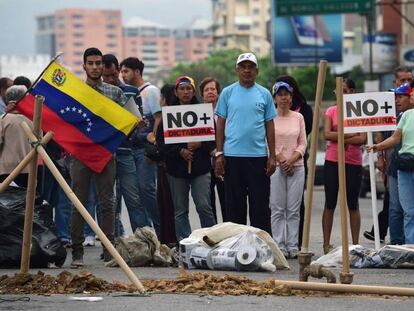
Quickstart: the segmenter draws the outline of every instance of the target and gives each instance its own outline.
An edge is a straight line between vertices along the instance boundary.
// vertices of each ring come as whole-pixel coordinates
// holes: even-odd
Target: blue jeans
[[[211,179],[210,172],[194,178],[178,178],[167,174],[174,206],[175,224],[177,240],[179,241],[189,236],[192,232],[189,220],[189,192],[191,187],[191,194],[198,214],[200,219],[200,223],[202,227],[210,227],[216,224],[216,222],[211,208],[210,189],[210,185]]]
[[[143,207],[146,212],[148,222],[152,224],[158,236],[160,236],[160,216],[157,204],[156,195],[156,186],[157,168],[156,163],[149,160],[145,157],[145,152],[144,148],[135,148],[137,149],[132,149],[132,153],[135,163],[137,173],[135,175],[138,181],[139,196]]]
[[[70,239],[69,227],[70,219],[72,212],[72,205],[68,198],[47,167],[45,167],[44,188],[44,198],[55,210],[55,223],[56,229],[58,236],[61,240],[69,241]]]
[[[137,177],[142,173],[139,169],[137,158],[136,158],[131,150],[117,150],[116,156],[117,178],[119,182],[119,195],[117,195],[117,208],[118,210],[121,204],[121,197],[123,197],[127,208],[133,233],[137,228],[141,228],[145,226],[150,226],[147,214],[139,194],[139,186]]]
[[[398,180],[399,194],[400,202],[404,212],[404,222],[405,244],[414,244],[414,190],[414,171],[404,171],[398,170]]]
[[[405,243],[404,234],[404,212],[400,203],[398,187],[398,181],[397,177],[388,176],[389,186],[389,220],[390,240],[390,244],[395,245],[401,245]]]

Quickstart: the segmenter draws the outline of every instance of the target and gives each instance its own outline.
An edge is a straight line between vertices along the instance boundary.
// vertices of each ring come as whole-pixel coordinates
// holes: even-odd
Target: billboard
[[[372,73],[387,73],[392,72],[397,65],[397,38],[395,34],[380,33],[369,36],[368,35],[364,36],[363,51],[363,69],[366,73],[370,72],[370,43],[372,43],[372,66],[373,64]]]
[[[272,25],[272,59],[275,64],[285,66],[314,64],[318,62],[322,59],[326,60],[330,63],[342,63],[343,34],[343,22],[342,15],[337,14],[333,15],[303,16],[275,17],[275,10],[273,10]]]

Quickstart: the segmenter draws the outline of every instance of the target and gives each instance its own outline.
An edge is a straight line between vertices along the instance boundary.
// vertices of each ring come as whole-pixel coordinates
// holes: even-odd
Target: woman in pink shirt
[[[325,206],[322,219],[323,239],[323,246],[325,254],[334,248],[330,243],[334,214],[337,202],[338,192],[339,187],[338,180],[338,160],[337,109],[336,105],[328,108],[325,114],[324,127],[324,136],[327,141],[324,170]],[[345,134],[345,154],[346,188],[347,204],[349,212],[352,240],[353,244],[358,244],[359,240],[360,224],[360,216],[358,199],[361,185],[362,175],[362,152],[361,145],[366,143],[367,138],[366,133],[357,133],[353,134]],[[355,82],[349,79],[344,79],[343,88],[343,94],[355,93]]]
[[[298,239],[300,215],[300,208],[303,192],[305,173],[303,157],[306,149],[306,134],[303,116],[299,113],[291,110],[293,88],[287,83],[280,81],[275,84],[273,88],[273,94],[277,109],[277,116],[274,121],[276,148],[276,157],[277,165],[275,173],[271,177],[271,191],[270,195],[271,223],[272,234],[279,247],[286,257],[291,258],[297,258],[298,252]]]

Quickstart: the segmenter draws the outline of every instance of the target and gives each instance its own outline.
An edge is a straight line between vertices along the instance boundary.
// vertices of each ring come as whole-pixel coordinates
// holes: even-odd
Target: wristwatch
[[[221,151],[216,151],[214,156],[217,158],[218,156],[223,155],[225,154]]]

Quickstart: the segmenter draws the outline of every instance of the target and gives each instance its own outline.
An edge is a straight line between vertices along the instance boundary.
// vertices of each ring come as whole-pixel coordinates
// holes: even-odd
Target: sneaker
[[[298,253],[299,253],[297,249],[291,249],[293,250],[289,250],[289,254],[288,258],[293,259],[297,259],[298,257]]]
[[[80,268],[82,268],[84,265],[83,258],[81,257],[79,258],[73,258],[72,262],[71,263],[70,267],[75,269]]]
[[[112,260],[112,257],[110,253],[108,252],[110,251],[104,250],[103,254],[103,258],[104,262],[108,262]]]
[[[85,239],[84,243],[83,241],[83,246],[95,246],[95,237],[93,236],[86,236]]]
[[[289,258],[289,255],[287,250],[285,249],[280,249],[280,250],[286,259]]]
[[[72,244],[71,246],[71,241],[67,240],[62,240],[61,242],[64,248],[71,248]]]
[[[374,234],[370,231],[364,231],[363,236],[367,239],[371,241],[375,241],[375,237]],[[380,243],[384,243],[384,239],[380,237]]]
[[[330,244],[326,246],[323,246],[324,253],[325,255],[331,252],[334,248],[335,247],[331,244]]]

